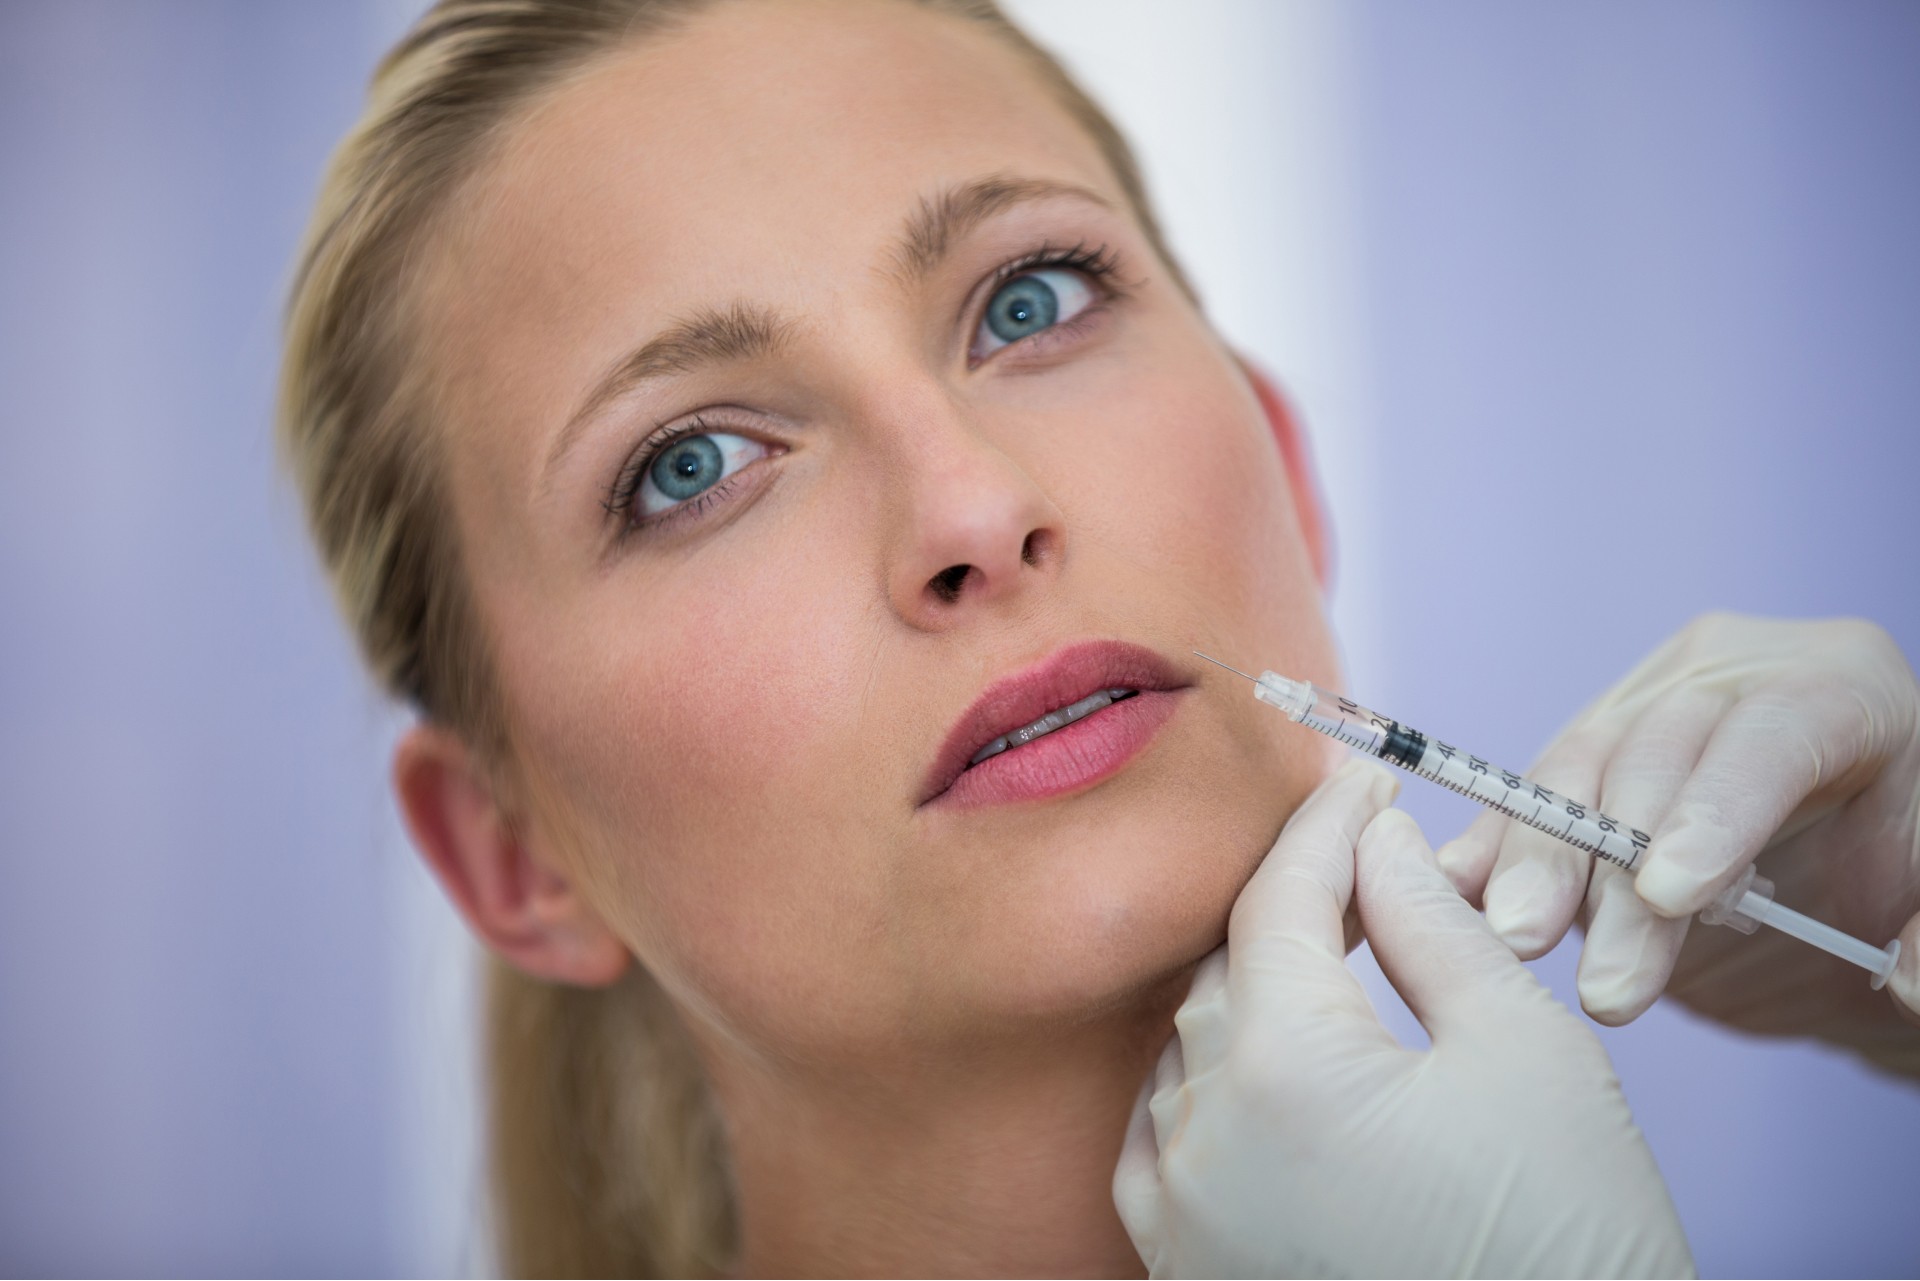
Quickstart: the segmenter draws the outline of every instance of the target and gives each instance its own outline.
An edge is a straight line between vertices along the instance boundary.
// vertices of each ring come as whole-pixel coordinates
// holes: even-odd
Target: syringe
[[[1348,746],[1412,772],[1630,872],[1647,851],[1651,836],[1604,814],[1595,807],[1557,793],[1514,772],[1499,767],[1308,682],[1292,680],[1267,670],[1257,678],[1194,650],[1196,655],[1254,682],[1256,697],[1301,723]],[[1751,934],[1762,923],[1870,971],[1875,990],[1886,984],[1901,951],[1898,938],[1880,949],[1772,901],[1773,884],[1750,868],[1721,898],[1700,912],[1700,920]]]

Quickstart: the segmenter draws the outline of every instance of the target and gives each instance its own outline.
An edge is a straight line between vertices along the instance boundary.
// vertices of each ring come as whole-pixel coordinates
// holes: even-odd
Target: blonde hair
[[[333,154],[291,287],[279,406],[279,444],[302,493],[312,534],[367,664],[386,691],[463,737],[485,761],[504,766],[509,741],[441,480],[432,388],[413,375],[410,276],[451,194],[528,103],[595,58],[679,23],[716,0],[441,0],[378,65],[363,116]],[[492,1179],[503,1269],[514,1275],[645,1276],[717,1273],[729,1265],[734,1229],[732,1196],[719,1117],[683,1026],[659,986],[636,965],[618,985],[594,991],[538,982],[495,960],[489,974],[487,1055]],[[984,25],[1021,57],[1103,154],[1166,269],[1187,289],[1163,243],[1136,163],[1118,130],[1049,54],[1035,45],[988,0],[909,0]]]

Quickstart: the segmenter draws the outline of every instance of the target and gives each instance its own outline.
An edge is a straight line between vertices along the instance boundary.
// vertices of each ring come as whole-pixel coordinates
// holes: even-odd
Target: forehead
[[[504,374],[518,385],[584,374],[592,361],[577,347],[557,368],[547,346],[563,334],[581,343],[596,328],[625,342],[669,313],[747,297],[805,310],[849,289],[851,267],[885,268],[879,257],[923,195],[944,185],[1011,170],[1121,194],[1097,150],[1019,56],[983,26],[901,0],[731,0],[597,62],[543,98],[508,130],[461,197],[427,278],[425,315],[458,386],[486,382],[491,404]]]

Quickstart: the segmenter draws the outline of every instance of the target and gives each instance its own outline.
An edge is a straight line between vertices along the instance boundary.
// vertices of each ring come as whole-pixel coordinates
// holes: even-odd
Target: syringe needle
[[[1205,654],[1195,649],[1194,654],[1212,663],[1258,684],[1258,678],[1252,676]]]
[[[1256,683],[1255,696],[1295,721],[1356,750],[1408,770],[1547,835],[1630,872],[1636,871],[1653,837],[1599,811],[1589,803],[1553,791],[1517,773],[1499,767],[1328,690],[1269,671],[1257,678],[1196,650],[1193,654]],[[1772,884],[1748,869],[1745,878],[1699,915],[1707,925],[1725,925],[1749,933],[1762,924],[1791,935],[1869,971],[1875,989],[1883,987],[1900,957],[1900,940],[1878,947],[1772,902]]]

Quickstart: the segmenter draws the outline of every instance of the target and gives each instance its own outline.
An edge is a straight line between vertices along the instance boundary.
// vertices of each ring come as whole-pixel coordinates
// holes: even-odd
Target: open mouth
[[[1179,667],[1143,646],[1110,639],[1067,644],[1046,658],[990,684],[958,718],[931,762],[917,803],[961,807],[1058,796],[1090,786],[1122,768],[1147,745],[1191,680]]]
[[[1137,695],[1137,689],[1116,688],[1100,691],[1054,711],[1013,732],[997,737],[983,747],[968,762],[969,769],[1013,747],[1021,746],[1115,703]]]

